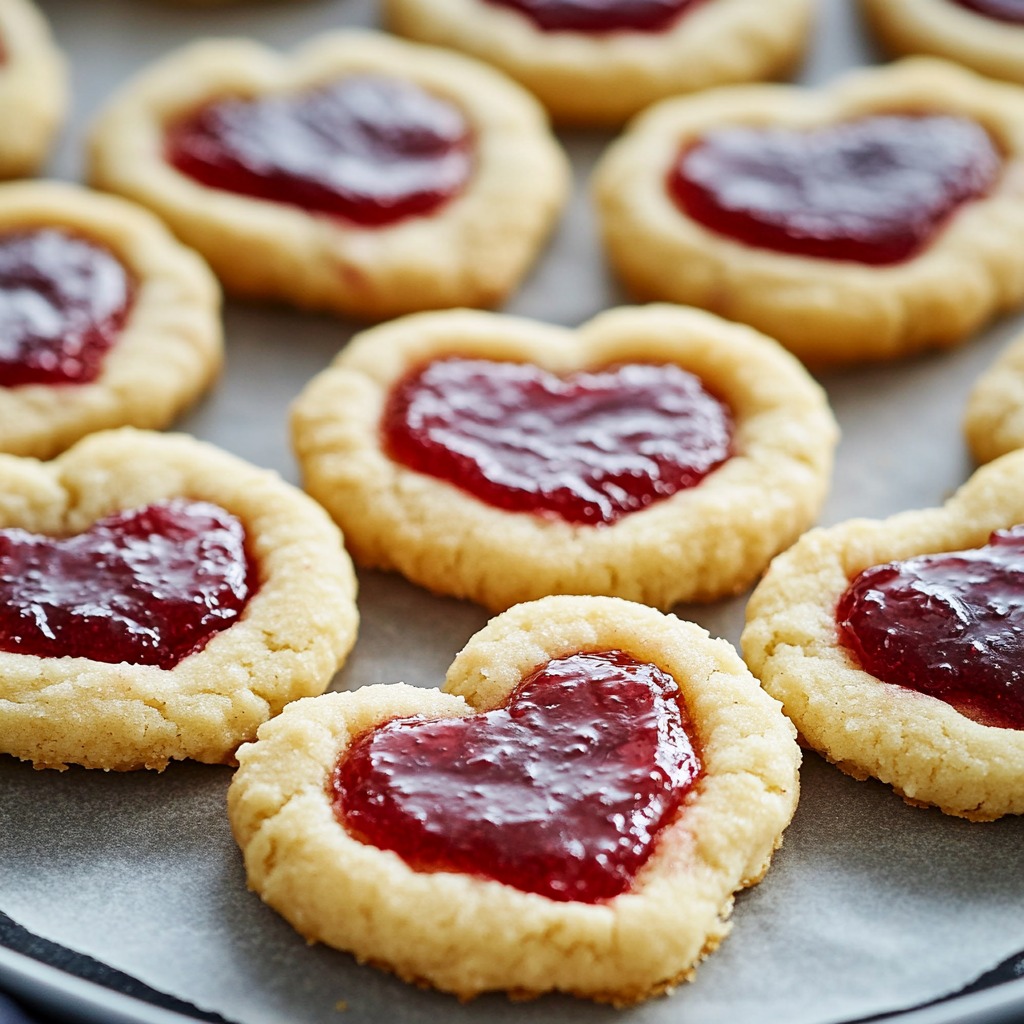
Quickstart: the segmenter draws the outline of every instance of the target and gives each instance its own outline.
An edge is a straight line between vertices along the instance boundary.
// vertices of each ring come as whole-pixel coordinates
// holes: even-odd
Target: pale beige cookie
[[[67,102],[66,62],[55,45],[43,16],[30,0],[0,0],[0,140],[0,178],[25,177],[36,172],[46,159],[53,139],[64,118]]]
[[[1024,90],[991,82],[953,65],[918,57],[885,68],[855,71],[824,91],[781,86],[738,87],[665,102],[643,115],[609,151],[596,172],[595,191],[610,261],[636,297],[691,303],[754,326],[776,338],[806,362],[822,365],[894,358],[928,348],[957,345],[996,314],[1024,300]],[[686,215],[669,194],[665,181],[683,146],[716,127],[745,125],[808,129],[874,114],[910,112],[967,116],[984,126],[1002,152],[1003,167],[994,187],[984,197],[961,205],[922,252],[902,262],[881,266],[795,255],[745,244],[708,229]]]
[[[43,767],[63,768],[68,762],[102,769],[164,768],[170,759],[190,758],[206,762],[230,762],[239,743],[253,738],[258,726],[295,698],[322,693],[354,642],[357,620],[354,573],[336,528],[316,504],[276,475],[184,435],[164,435],[125,429],[92,435],[50,463],[0,455],[0,527],[60,538],[81,534],[109,514],[179,498],[212,503],[240,521],[257,583],[237,619],[171,668],[130,662],[108,663],[84,657],[44,657],[7,651],[0,654],[0,750]]]
[[[971,391],[964,417],[964,431],[972,452],[979,462],[986,462],[1019,448],[1024,448],[1024,334],[1009,344],[999,357],[977,381]]]
[[[789,545],[815,518],[829,484],[836,428],[822,391],[797,362],[768,338],[700,311],[664,306],[607,311],[576,331],[494,314],[455,311],[414,316],[372,329],[352,341],[331,366],[309,384],[293,408],[293,439],[306,488],[339,521],[357,563],[394,570],[434,591],[469,598],[495,610],[551,593],[608,594],[667,608],[681,601],[710,601],[742,590],[756,579],[774,554]],[[691,372],[731,411],[734,427],[731,456],[696,485],[611,522],[575,524],[556,514],[505,511],[433,476],[417,472],[390,458],[381,443],[381,417],[394,386],[411,370],[450,355],[533,365],[559,375],[631,362],[668,364]]]
[[[48,459],[90,432],[123,425],[162,429],[204,392],[219,372],[223,357],[219,286],[200,257],[180,244],[152,214],[128,202],[64,183],[44,182],[0,185],[0,248],[5,236],[49,230],[84,240],[112,254],[124,266],[131,288],[126,318],[111,347],[103,356],[98,377],[86,383],[32,383],[0,387],[0,451]],[[22,284],[9,285],[19,302],[27,302]],[[51,300],[44,288],[38,301],[49,312]],[[0,279],[0,296],[8,288]]]
[[[1024,453],[1018,451],[982,468],[941,508],[906,512],[882,521],[852,520],[834,527],[810,531],[775,561],[749,601],[742,646],[745,659],[766,690],[778,699],[808,745],[857,779],[872,776],[890,785],[910,803],[939,806],[946,813],[980,821],[1024,812],[1024,731],[979,724],[940,699],[882,681],[864,671],[838,638],[836,604],[858,573],[872,566],[928,554],[984,547],[992,533],[1024,522]]]
[[[891,53],[899,55],[921,53],[956,61],[986,75],[1024,84],[1024,26],[994,19],[947,0],[861,0],[862,10],[877,37]]]
[[[663,31],[619,31],[601,34],[576,31],[545,31],[521,11],[484,0],[385,0],[385,15],[392,29],[419,41],[452,47],[496,65],[535,93],[559,122],[582,124],[618,124],[657,100],[718,85],[778,77],[790,72],[801,58],[808,41],[813,5],[809,0],[779,0],[769,5],[760,0],[704,0]]]
[[[449,669],[443,692],[398,684],[373,686],[298,702],[260,730],[258,741],[239,750],[239,769],[229,791],[229,816],[245,860],[250,886],[305,937],[354,953],[358,959],[466,998],[491,990],[507,990],[517,998],[557,990],[621,1005],[659,994],[692,977],[695,965],[727,935],[734,892],[761,880],[796,806],[800,757],[791,726],[753,680],[731,646],[689,623],[628,602],[598,597],[555,597],[518,606],[493,620],[467,644]],[[519,682],[550,661],[579,653],[616,650],[658,667],[676,681],[704,771],[657,836],[653,851],[625,893],[594,903],[558,900],[485,877],[447,870],[417,871],[397,854],[354,839],[333,811],[330,792],[334,767],[356,737],[396,717],[457,718],[506,706]]]
[[[289,56],[279,55],[252,41],[225,40],[201,42],[174,53],[132,80],[111,100],[93,128],[89,175],[95,185],[129,196],[157,212],[183,240],[205,256],[229,291],[245,296],[282,299],[297,305],[377,318],[425,308],[497,304],[516,286],[540,248],[567,193],[568,163],[550,133],[542,110],[527,93],[498,73],[474,61],[367,32],[324,34]],[[454,105],[470,131],[473,166],[461,192],[433,212],[374,227],[209,187],[175,169],[164,157],[167,127],[204,105],[228,98],[284,97],[364,75],[394,77]]]

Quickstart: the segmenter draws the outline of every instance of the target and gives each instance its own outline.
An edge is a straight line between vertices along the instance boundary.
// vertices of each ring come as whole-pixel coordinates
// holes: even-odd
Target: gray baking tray
[[[245,888],[241,864],[227,827],[223,805],[230,769],[177,764],[164,773],[41,772],[0,757],[0,910],[32,932],[235,1024],[360,1024],[387,1018],[395,1024],[627,1021],[631,1024],[827,1024],[905,1010],[957,992],[1024,947],[1024,820],[977,825],[906,806],[877,782],[857,783],[808,754],[802,774],[804,798],[766,881],[737,899],[733,934],[699,970],[695,983],[625,1012],[555,996],[520,1005],[495,995],[464,1005],[440,994],[418,990],[333,950],[310,946]],[[823,523],[940,504],[973,470],[960,434],[959,418],[971,383],[1024,323],[1019,316],[1001,321],[957,351],[823,377],[843,433],[833,490],[822,516]],[[170,49],[201,36],[246,35],[287,48],[326,28],[375,25],[376,7],[370,0],[285,0],[201,9],[143,0],[40,0],[73,64],[74,115],[50,169],[54,176],[79,179],[84,128],[103,99],[133,71]],[[219,386],[178,426],[296,481],[286,430],[287,405],[359,328],[357,324],[273,306],[229,303],[225,312],[229,363]],[[488,617],[475,605],[433,597],[393,576],[360,574],[361,637],[335,688],[394,681],[437,686],[454,654]],[[577,188],[559,230],[508,310],[571,326],[623,300],[601,259],[586,180],[612,134],[568,131],[561,136],[575,167]],[[0,984],[70,1020],[170,1024],[183,1018],[0,948]],[[881,59],[864,36],[852,0],[822,0],[815,44],[801,77],[809,84]],[[1024,981],[1015,982],[908,1013],[900,1019],[917,1024],[1024,1020]],[[735,643],[742,627],[744,599],[677,610]]]

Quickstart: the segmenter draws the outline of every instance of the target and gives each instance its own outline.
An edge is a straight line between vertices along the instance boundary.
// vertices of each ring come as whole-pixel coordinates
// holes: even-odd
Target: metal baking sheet
[[[802,773],[804,798],[766,881],[737,899],[733,934],[699,970],[696,983],[625,1012],[552,995],[523,1006],[494,995],[463,1005],[442,994],[416,989],[331,949],[310,946],[245,888],[241,861],[227,827],[223,801],[231,770],[186,763],[154,773],[39,772],[0,757],[0,909],[37,934],[96,958],[156,988],[240,1024],[359,1024],[387,1017],[395,1022],[590,1021],[825,1024],[915,1006],[957,990],[1024,946],[1024,820],[974,824],[906,806],[878,783],[856,783],[809,754]],[[959,419],[970,384],[1024,322],[1020,316],[997,324],[958,351],[823,377],[843,432],[833,489],[822,523],[939,504],[973,469],[960,435]],[[50,169],[54,176],[79,179],[84,128],[101,101],[133,71],[172,48],[201,36],[246,35],[287,48],[324,29],[377,23],[370,0],[295,0],[202,9],[141,0],[41,0],[73,63],[74,116]],[[273,306],[232,303],[225,309],[229,364],[219,386],[179,426],[295,481],[298,476],[287,445],[286,408],[308,379],[326,365],[359,325]],[[475,605],[432,597],[396,577],[361,573],[361,639],[334,687],[351,688],[382,680],[437,685],[454,654],[488,617]],[[555,238],[507,310],[570,326],[623,301],[602,260],[587,192],[588,175],[612,135],[600,132],[563,133],[576,170],[576,191]],[[88,1021],[172,1019],[0,949],[0,980]],[[880,60],[862,34],[853,0],[822,1],[816,38],[802,80],[820,82],[848,67]],[[1024,1014],[1024,989],[1016,984],[911,1015],[922,1024],[960,1019],[993,1022]],[[744,600],[678,610],[735,643],[739,638]]]

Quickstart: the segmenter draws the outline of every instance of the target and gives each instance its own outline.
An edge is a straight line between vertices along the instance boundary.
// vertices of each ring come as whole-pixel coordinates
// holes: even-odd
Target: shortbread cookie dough
[[[477,601],[494,610],[553,593],[608,594],[667,608],[679,601],[712,601],[750,586],[775,553],[787,547],[814,519],[828,487],[836,429],[823,393],[797,362],[765,336],[700,311],[654,306],[609,311],[575,331],[516,318],[464,311],[415,315],[371,330],[353,340],[330,367],[309,384],[293,407],[293,440],[306,488],[339,521],[358,564],[396,570],[428,589]],[[484,361],[482,381],[471,382],[465,394],[438,398],[434,412],[455,411],[450,443],[438,433],[441,459],[462,451],[489,493],[475,492],[394,450],[383,430],[404,381],[422,367],[445,370],[448,359],[475,374],[473,359]],[[672,451],[687,452],[686,424],[708,425],[706,452],[718,451],[693,478],[672,481]],[[694,376],[710,397],[702,411],[658,382],[643,390],[659,367],[674,378]],[[610,398],[581,398],[582,408],[563,403],[587,371],[606,371]],[[488,385],[491,367],[544,382],[517,381]],[[459,408],[478,416],[459,437]],[[576,424],[568,436],[556,433],[565,414]],[[430,414],[430,396],[405,421]],[[612,463],[582,469],[604,450]],[[492,464],[484,444],[507,448]],[[537,459],[516,466],[517,446]],[[605,419],[619,401],[626,420]],[[616,366],[634,366],[616,378]]]
[[[638,298],[694,303],[767,332],[809,363],[823,365],[887,359],[961,342],[993,316],[1024,300],[1024,90],[990,81],[943,62],[918,57],[886,68],[856,71],[821,92],[778,86],[737,87],[665,102],[644,115],[608,153],[596,173],[596,196],[611,263]],[[783,182],[813,170],[833,175],[783,199],[796,205],[787,211],[786,241],[813,252],[821,230],[843,229],[852,237],[841,258],[770,247],[710,228],[669,192],[683,165],[693,175],[707,171],[689,157],[714,141],[721,157],[736,160],[732,178],[725,177],[725,205],[770,202],[762,215],[771,223],[778,180],[755,188],[759,176],[746,180],[745,159],[760,160],[742,152],[752,138],[769,155],[791,161]],[[918,168],[888,178],[908,216],[893,237],[898,248],[888,249],[891,204],[873,205],[883,195],[873,181],[865,186],[865,167],[884,172],[903,166],[901,148],[915,137]],[[799,206],[809,191],[832,212],[823,227]],[[805,136],[813,146],[831,147],[827,156],[803,159],[791,149]],[[870,227],[881,240],[876,249],[861,244],[860,233]],[[932,212],[931,230],[921,235],[918,214]],[[888,135],[882,154],[872,134]],[[741,216],[744,231],[757,223]],[[836,141],[846,131],[845,151]]]
[[[219,286],[202,259],[179,243],[153,215],[131,203],[68,184],[45,182],[0,185],[0,316],[7,346],[0,360],[0,452],[48,459],[90,432],[125,425],[148,428],[164,428],[208,387],[221,368],[223,353]]]
[[[513,4],[486,0],[385,0],[385,16],[393,29],[414,39],[458,49],[498,66],[537,95],[557,121],[581,124],[616,124],[666,96],[732,83],[779,77],[793,70],[807,45],[813,6],[808,0],[781,0],[768,6],[759,0],[699,0],[680,6],[680,16],[657,30],[643,31],[619,29],[615,31],[548,30]]]
[[[962,661],[984,671],[1019,648],[1024,574],[1012,568],[1020,565],[1024,516],[1024,452],[1015,452],[981,468],[943,508],[907,512],[882,521],[854,520],[828,529],[811,531],[776,559],[749,602],[742,644],[745,659],[766,690],[779,699],[807,744],[857,779],[872,776],[890,785],[910,803],[939,806],[946,813],[979,821],[1024,812],[1024,729],[1006,724],[1020,711],[1019,653],[1014,667],[993,691],[975,690],[971,698],[978,708],[955,709],[962,697],[954,673]],[[947,610],[961,609],[954,626],[939,632],[947,646],[960,644],[960,654],[932,657],[942,673],[931,673],[931,687],[944,689],[952,703],[910,684],[915,663],[908,654],[899,675],[909,686],[885,682],[861,668],[860,656],[841,640],[836,607],[853,581],[866,569],[925,556],[940,556],[941,580],[917,584],[899,619],[922,631],[911,647],[931,655],[931,623],[947,622]],[[989,609],[1004,621],[972,648],[972,623],[990,621],[984,606],[988,585],[983,572],[944,565],[943,554],[983,550],[995,539],[998,551],[1014,547],[1000,581],[1002,597]],[[994,711],[979,702],[1005,690],[1003,709]],[[894,633],[886,646],[898,653],[901,633]],[[1014,529],[1015,538],[991,538],[994,532]]]
[[[1024,446],[1024,334],[1013,340],[992,365],[977,381],[971,391],[965,413],[964,430],[972,452],[979,462],[986,462]]]
[[[164,768],[170,759],[188,758],[214,763],[231,761],[238,743],[252,739],[258,726],[295,698],[322,693],[353,644],[357,622],[354,575],[336,528],[316,504],[274,474],[183,435],[163,435],[124,429],[91,435],[51,463],[0,455],[0,547],[5,593],[0,660],[0,751],[45,767],[61,768],[70,763],[106,769]],[[205,594],[212,569],[173,523],[151,534],[147,524],[183,507],[201,522],[212,514],[241,525],[249,587],[241,588],[239,568],[229,559],[225,577],[242,597],[241,612],[228,619],[219,598],[210,605],[209,618],[227,623],[190,654],[187,643],[169,655],[168,645],[193,587]],[[221,551],[221,530],[213,540],[198,534],[200,546],[214,556]],[[13,629],[19,606],[33,608],[32,624]],[[173,591],[187,577],[183,598],[176,600]],[[98,548],[96,533],[115,536]],[[113,647],[96,641],[109,630]],[[49,657],[25,651],[48,649]],[[127,574],[120,562],[136,567]]]
[[[281,299],[301,306],[376,318],[427,308],[498,303],[514,288],[534,258],[566,196],[568,165],[535,101],[514,83],[475,61],[364,31],[323,35],[290,56],[281,56],[251,41],[231,40],[198,43],[171,55],[126,85],[101,114],[92,134],[90,173],[93,184],[128,196],[155,210],[184,241],[203,253],[229,291],[244,296]],[[235,149],[211,158],[209,145],[218,146],[229,136]]]
[[[985,75],[1024,84],[1024,6],[1020,7],[1021,17],[1017,23],[995,19],[952,0],[861,0],[862,10],[878,38],[890,52],[901,55],[918,53],[934,55],[961,63]]]
[[[4,0],[0,5],[0,139],[0,179],[28,176],[36,172],[46,159],[54,136],[63,121],[67,103],[66,69],[64,59],[54,43],[43,16],[30,0]]]
[[[695,964],[727,934],[734,892],[761,879],[797,804],[799,752],[791,726],[751,677],[731,646],[694,625],[629,602],[597,597],[554,597],[512,608],[473,637],[452,664],[442,692],[399,684],[369,686],[298,702],[259,730],[259,740],[239,750],[239,768],[229,791],[229,813],[252,888],[309,940],[324,942],[417,983],[428,983],[465,999],[496,988],[520,997],[556,990],[618,1004],[637,1002],[691,978]],[[456,828],[485,850],[501,843],[501,828],[488,825],[504,808],[487,809],[502,787],[488,788],[485,802],[458,799],[461,779],[487,761],[487,738],[505,728],[507,759],[525,764],[532,778],[575,757],[572,781],[541,797],[560,819],[587,836],[586,867],[594,871],[589,836],[602,827],[617,828],[583,795],[606,767],[571,753],[573,727],[586,728],[588,710],[601,702],[582,693],[568,709],[572,727],[533,709],[517,729],[501,709],[526,698],[517,688],[529,685],[531,675],[611,651],[668,677],[666,704],[675,705],[698,762],[696,780],[663,819],[644,863],[619,895],[587,902],[564,894],[549,896],[494,879],[484,852],[479,870],[417,869],[401,854],[359,839],[350,831],[353,807],[335,769],[366,733],[393,720],[414,717],[423,726],[466,738],[457,758],[438,766],[457,803],[439,824],[441,846]],[[562,846],[571,836],[551,837],[549,812],[539,812],[506,865],[514,875],[549,839]],[[419,789],[428,807],[427,828],[440,817],[414,779],[404,791],[398,767],[398,795]],[[624,726],[637,732],[633,750],[647,743],[645,721]],[[608,755],[619,763],[630,758],[622,746]]]

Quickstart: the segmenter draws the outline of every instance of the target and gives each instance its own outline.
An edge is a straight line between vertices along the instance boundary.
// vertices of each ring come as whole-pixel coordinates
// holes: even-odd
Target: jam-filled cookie
[[[211,272],[196,254],[182,246],[152,214],[123,200],[57,182],[0,185],[0,333],[5,341],[0,355],[0,452],[47,459],[92,431],[125,425],[147,428],[164,428],[205,390],[222,366],[220,291]]]
[[[987,75],[1024,84],[1024,0],[861,0],[863,10],[876,35],[889,51],[896,54],[925,53],[959,62]]]
[[[488,623],[453,661],[443,691],[385,683],[297,702],[239,751],[239,767],[229,791],[229,813],[253,889],[309,940],[324,942],[402,976],[468,998],[492,989],[521,996],[556,990],[619,1004],[637,1002],[691,978],[696,963],[726,936],[735,891],[760,881],[796,807],[800,756],[791,725],[753,679],[731,646],[687,622],[629,602],[601,597],[553,597],[516,607]]]
[[[236,747],[290,700],[323,692],[354,641],[357,620],[354,575],[336,527],[313,501],[275,475],[186,436],[153,434],[128,428],[91,435],[50,463],[3,455],[0,465],[0,751],[48,768],[71,763],[105,769],[163,768],[170,759],[189,758],[213,763],[231,761]]]
[[[1024,452],[1014,452],[980,469],[943,508],[907,512],[883,521],[854,520],[828,529],[811,531],[775,561],[750,600],[742,641],[745,658],[767,691],[780,700],[807,744],[858,779],[873,776],[890,785],[910,803],[938,806],[947,813],[981,821],[1024,812]]]
[[[804,360],[817,365],[884,359],[960,342],[995,314],[1024,300],[1024,89],[990,81],[944,62],[919,58],[881,69],[860,70],[821,92],[781,86],[738,87],[665,102],[648,112],[607,154],[596,174],[596,194],[611,262],[638,297],[689,302],[752,325],[778,339]]]
[[[559,122],[617,124],[660,98],[719,85],[776,77],[793,69],[806,47],[813,6],[810,0],[698,0],[385,0],[385,15],[394,30],[416,39],[461,50],[495,64],[535,93]]]
[[[1024,334],[1012,342],[992,365],[977,381],[971,391],[964,417],[964,431],[973,454],[981,462],[987,462],[1011,451],[1024,447]]]
[[[523,89],[478,62],[366,32],[323,35],[287,58],[252,42],[226,40],[199,43],[171,55],[128,84],[108,105],[92,133],[91,178],[96,185],[127,195],[156,211],[183,240],[205,255],[229,291],[362,316],[383,317],[425,308],[496,304],[519,282],[547,233],[568,189],[567,161],[548,130],[543,111]]]
[[[469,598],[495,610],[552,593],[608,594],[667,608],[680,601],[713,600],[742,590],[815,518],[828,486],[836,429],[822,391],[791,356],[765,336],[700,311],[664,306],[608,311],[577,331],[494,314],[457,311],[416,315],[364,332],[306,387],[293,409],[293,438],[306,489],[339,521],[357,563],[398,571],[429,590]]]
[[[0,152],[0,179],[32,175],[45,161],[53,138],[64,118],[67,101],[66,69],[64,59],[54,43],[44,18],[30,0],[4,0],[0,5]]]

